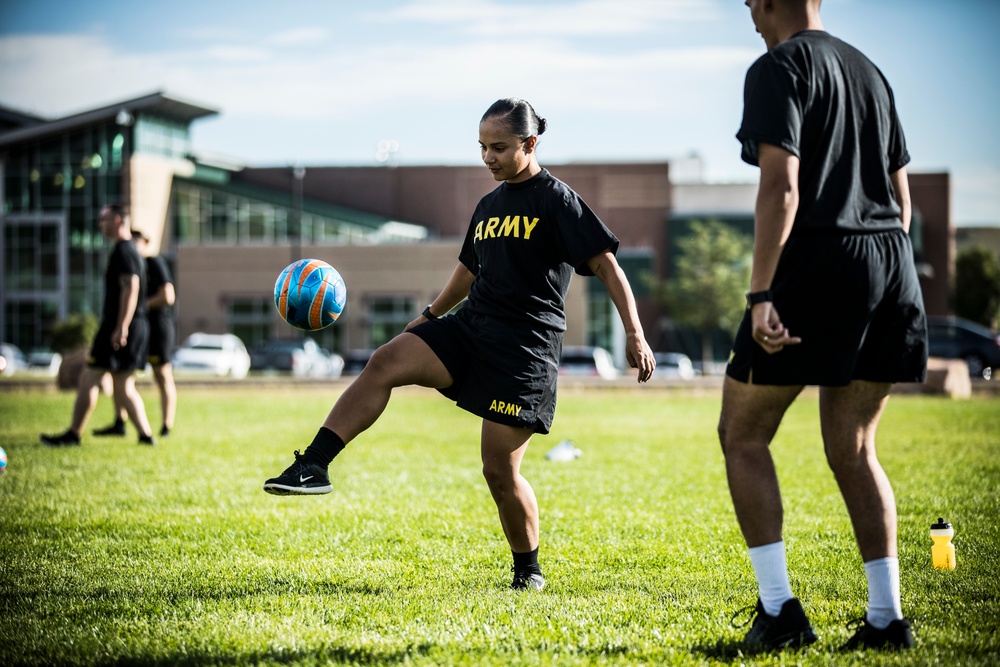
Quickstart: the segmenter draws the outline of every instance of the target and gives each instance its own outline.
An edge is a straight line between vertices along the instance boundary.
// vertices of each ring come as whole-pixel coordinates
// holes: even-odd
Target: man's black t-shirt
[[[757,60],[747,73],[744,94],[744,116],[737,138],[742,142],[742,160],[757,166],[759,143],[767,143],[785,149],[799,158],[799,205],[792,234],[809,230],[837,228],[846,231],[873,231],[901,228],[900,213],[888,175],[909,163],[904,135],[896,112],[892,90],[880,71],[857,49],[822,31],[803,31],[784,41]]]
[[[147,279],[146,298],[150,297],[154,295],[164,286],[173,282],[169,269],[165,260],[161,256],[146,257]],[[170,306],[165,306],[161,308],[153,308],[149,309],[149,316],[150,320],[157,319],[169,319],[171,312]]]
[[[573,190],[544,170],[523,183],[503,183],[479,202],[471,222],[459,259],[475,276],[465,308],[477,313],[498,318],[524,321],[544,329],[562,331],[566,328],[564,307],[565,297],[573,271],[581,275],[592,275],[585,262],[605,249],[617,252],[619,241]]]
[[[121,295],[122,291],[120,281],[123,276],[139,275],[140,279],[140,287],[136,310],[133,316],[133,322],[146,316],[146,265],[132,240],[122,240],[117,242],[109,258],[105,274],[105,298],[102,316],[102,324],[111,328],[118,322]]]

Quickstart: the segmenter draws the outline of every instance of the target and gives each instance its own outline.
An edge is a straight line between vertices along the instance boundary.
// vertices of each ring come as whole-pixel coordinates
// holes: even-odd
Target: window
[[[66,217],[56,215],[44,216],[29,214],[21,216],[10,215],[0,219],[0,239],[2,275],[0,297],[0,338],[13,342],[26,351],[50,345],[54,325],[65,313],[65,300],[67,276],[63,246],[66,227]]]
[[[248,296],[246,297],[232,297],[228,303],[228,330],[240,338],[244,343],[248,347],[262,343],[271,338],[271,330],[274,320],[273,313],[276,312],[271,297],[259,296]]]
[[[180,182],[175,178],[171,209],[178,243],[195,245],[226,244],[252,245],[257,244],[336,245],[392,242],[396,243],[417,242],[427,237],[427,229],[417,225],[389,221],[377,226],[345,219],[339,216],[299,210],[285,204],[268,199],[269,193],[263,190],[259,198],[246,195],[241,191],[237,193],[203,182]]]
[[[615,334],[615,328],[621,328],[614,304],[600,280],[594,277],[587,277],[588,284],[587,325],[586,329],[588,345],[601,347],[614,352],[616,347]]]
[[[417,314],[416,299],[411,296],[395,296],[372,297],[367,300],[365,308],[368,333],[368,347],[374,349],[386,343],[399,333]]]
[[[136,120],[135,131],[136,152],[141,152],[172,157],[183,157],[190,152],[190,143],[189,130],[186,123],[143,114]]]

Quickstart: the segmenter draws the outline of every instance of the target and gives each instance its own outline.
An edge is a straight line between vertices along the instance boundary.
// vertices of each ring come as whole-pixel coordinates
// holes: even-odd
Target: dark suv
[[[928,317],[929,356],[950,359],[962,359],[967,362],[971,376],[991,379],[993,369],[1000,368],[1000,335],[985,327],[971,321],[955,317]]]

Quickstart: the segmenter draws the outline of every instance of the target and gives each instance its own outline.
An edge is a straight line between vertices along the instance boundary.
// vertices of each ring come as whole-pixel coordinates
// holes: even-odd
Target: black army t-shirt
[[[105,276],[105,298],[102,315],[102,323],[108,326],[114,326],[119,315],[119,311],[121,295],[121,280],[122,276],[140,275],[140,289],[135,312],[133,316],[133,322],[146,316],[146,272],[145,263],[132,240],[123,240],[116,243],[109,258]]]
[[[894,198],[889,175],[910,162],[890,85],[877,68],[860,51],[823,31],[803,31],[783,42],[757,60],[747,72],[744,94],[744,116],[737,137],[742,143],[742,160],[758,166],[760,142],[780,147],[800,158],[799,187],[800,203],[792,233],[813,229],[842,229],[846,231],[876,231],[901,227],[900,212]]]
[[[574,270],[581,275],[592,275],[585,263],[593,256],[606,250],[617,252],[619,241],[573,190],[544,170],[523,183],[503,183],[479,202],[472,219],[459,259],[475,276],[465,308],[487,316],[530,322],[544,329],[564,331],[566,327],[564,308],[565,296]]]
[[[160,256],[155,256],[146,258],[147,278],[147,289],[146,294],[147,298],[154,295],[165,285],[173,282],[166,260]],[[149,317],[151,321],[155,319],[169,319],[171,311],[170,306],[161,307],[149,310]]]

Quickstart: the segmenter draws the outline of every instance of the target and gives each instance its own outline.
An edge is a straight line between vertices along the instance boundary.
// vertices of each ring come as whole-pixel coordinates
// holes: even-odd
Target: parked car
[[[928,339],[930,356],[948,359],[964,359],[968,365],[970,376],[991,379],[993,370],[1000,368],[1000,335],[988,328],[971,321],[955,317],[928,317]]]
[[[332,354],[321,348],[312,338],[300,339],[275,339],[254,347],[250,349],[251,370],[288,372],[295,377],[335,377],[341,374],[343,367],[343,359],[338,355]]]
[[[191,334],[175,352],[172,362],[173,368],[180,373],[190,373],[205,374],[222,377],[245,378],[250,368],[250,357],[241,339],[232,334],[208,334],[199,332]]]
[[[374,351],[370,349],[362,349],[360,350],[353,350],[348,352],[344,360],[343,375],[358,375],[364,368],[367,364]]]
[[[694,378],[696,374],[692,360],[686,355],[682,353],[666,352],[657,352],[653,354],[656,362],[656,367],[654,371],[654,377],[689,380]]]
[[[17,346],[9,343],[0,343],[0,354],[4,359],[3,367],[0,371],[0,375],[12,375],[22,371],[27,368],[28,364],[27,358]]]
[[[60,365],[62,361],[62,356],[60,353],[48,350],[37,350],[28,353],[27,358],[28,367],[34,372],[39,374],[51,376],[56,376]]]
[[[619,372],[614,363],[612,356],[609,351],[601,347],[585,346],[569,346],[563,348],[559,366],[559,374],[569,376],[591,376],[606,379],[614,379],[619,376]]]

